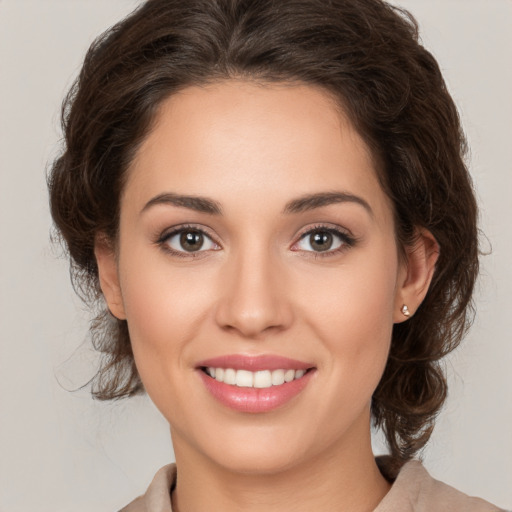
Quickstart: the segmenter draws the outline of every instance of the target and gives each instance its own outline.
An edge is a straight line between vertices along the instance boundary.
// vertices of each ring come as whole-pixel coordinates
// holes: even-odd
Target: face
[[[325,92],[305,85],[264,85],[227,81],[204,87],[191,87],[171,97],[161,107],[157,121],[135,158],[121,200],[120,231],[116,256],[100,245],[96,248],[102,287],[113,314],[127,320],[137,367],[148,394],[169,421],[176,455],[187,454],[240,472],[272,472],[337,453],[349,458],[369,446],[370,400],[385,367],[393,323],[402,319],[399,311],[411,289],[418,290],[410,270],[419,266],[400,264],[395,237],[391,204],[380,186],[367,146]],[[409,310],[416,306],[410,296]]]

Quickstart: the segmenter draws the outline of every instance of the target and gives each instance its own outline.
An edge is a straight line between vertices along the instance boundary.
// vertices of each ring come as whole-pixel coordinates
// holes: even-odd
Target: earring
[[[404,316],[409,317],[411,314],[409,310],[407,305],[404,304],[401,308],[401,312]]]

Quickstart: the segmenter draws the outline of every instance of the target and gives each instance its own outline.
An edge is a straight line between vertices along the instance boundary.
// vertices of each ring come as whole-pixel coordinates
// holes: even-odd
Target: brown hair
[[[397,237],[400,248],[412,243],[417,226],[431,230],[441,249],[432,284],[424,301],[412,319],[394,326],[388,364],[373,397],[372,412],[375,424],[383,428],[396,466],[411,458],[427,441],[447,393],[446,382],[439,360],[459,343],[472,318],[471,296],[478,269],[477,211],[471,181],[464,163],[465,143],[456,109],[434,58],[418,41],[417,24],[409,13],[377,0],[149,0],[94,42],[88,52],[82,69],[63,106],[64,151],[52,166],[49,183],[52,216],[69,252],[74,285],[99,312],[92,326],[93,343],[105,356],[91,389],[97,398],[110,399],[133,395],[143,390],[133,359],[126,321],[112,319],[102,302],[94,251],[95,235],[105,233],[115,242],[118,228],[120,194],[123,187],[124,174],[148,131],[162,100],[185,87],[233,77],[269,82],[294,81],[318,86],[335,96],[371,149],[377,163],[382,186],[394,203]]]

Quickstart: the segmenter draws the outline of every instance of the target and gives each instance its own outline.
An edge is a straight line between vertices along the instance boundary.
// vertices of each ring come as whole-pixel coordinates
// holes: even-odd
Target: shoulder
[[[452,487],[432,478],[419,461],[411,461],[404,465],[396,477],[392,473],[392,469],[387,468],[385,460],[381,459],[378,464],[384,475],[395,480],[390,491],[373,512],[504,512],[503,510],[479,498],[468,496]],[[170,464],[160,469],[156,474],[146,492],[118,512],[172,512],[170,492],[175,485],[176,477],[176,464]]]
[[[144,495],[140,496],[120,510],[119,512],[172,512],[170,492],[175,485],[176,475],[176,464],[170,464],[161,468],[155,475],[150,485]]]
[[[422,464],[418,461],[410,461],[403,466],[395,480],[389,492],[374,512],[428,512],[432,511],[439,512],[498,512],[503,510],[479,498],[469,496],[431,477]],[[381,467],[385,467],[385,463],[381,463]]]

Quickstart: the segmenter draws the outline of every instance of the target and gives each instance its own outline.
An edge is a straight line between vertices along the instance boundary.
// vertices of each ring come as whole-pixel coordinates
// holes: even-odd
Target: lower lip
[[[281,385],[273,386],[266,388],[258,388],[240,387],[219,382],[202,371],[198,370],[201,377],[208,391],[219,401],[226,406],[237,411],[249,413],[261,413],[270,411],[278,408],[284,405],[290,401],[302,391],[309,382],[315,370],[308,371],[303,377]]]

